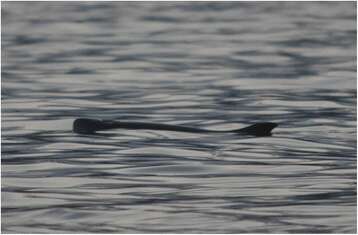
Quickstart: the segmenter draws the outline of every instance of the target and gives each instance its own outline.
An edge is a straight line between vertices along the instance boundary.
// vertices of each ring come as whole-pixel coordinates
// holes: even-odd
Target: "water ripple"
[[[355,2],[264,3],[242,2],[179,2],[175,3],[105,2],[40,3],[5,2],[2,9],[3,17],[2,112],[2,230],[9,233],[171,233],[356,233],[356,43]],[[113,130],[91,135],[77,135],[72,132],[72,121],[79,117],[155,122],[220,130],[236,129],[258,122],[271,121],[279,124],[272,137],[246,138],[230,134],[193,134],[162,131]]]

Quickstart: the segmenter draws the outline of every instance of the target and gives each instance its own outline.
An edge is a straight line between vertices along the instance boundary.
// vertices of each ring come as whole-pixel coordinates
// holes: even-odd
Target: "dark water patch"
[[[75,67],[77,68],[73,68],[68,71],[67,74],[93,74],[94,72],[94,71],[89,69],[81,68]]]
[[[182,20],[174,17],[157,16],[146,16],[142,18],[142,20],[147,21],[161,22],[170,23],[179,23],[183,22]]]
[[[43,43],[49,41],[45,38],[41,37],[31,37],[24,35],[18,35],[11,41],[13,41],[13,45],[28,45],[32,44]]]

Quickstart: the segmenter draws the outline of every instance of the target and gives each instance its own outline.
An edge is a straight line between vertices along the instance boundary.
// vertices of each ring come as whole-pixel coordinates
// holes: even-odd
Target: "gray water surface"
[[[267,2],[263,3],[231,2],[159,2],[112,2],[4,2],[2,6],[2,220],[2,232],[9,233],[296,233],[356,233],[356,223],[356,2]],[[79,135],[72,132],[72,121],[78,117],[84,117],[165,123],[220,130],[234,129],[262,121],[280,123],[272,137],[245,138],[229,134],[215,134],[205,135],[159,131],[113,130],[94,135]]]

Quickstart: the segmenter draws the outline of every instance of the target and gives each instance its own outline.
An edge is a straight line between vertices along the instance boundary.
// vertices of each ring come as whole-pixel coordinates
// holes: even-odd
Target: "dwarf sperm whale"
[[[219,130],[212,130],[181,126],[179,125],[174,125],[154,123],[138,122],[126,122],[111,120],[106,120],[83,118],[79,118],[74,121],[73,126],[73,132],[81,134],[93,134],[97,131],[113,129],[132,129],[137,130],[141,129],[152,130],[160,130],[181,132],[200,133],[235,133],[241,135],[264,136],[271,136],[271,130],[278,126],[278,124],[269,122],[257,123],[247,127],[239,129],[221,131]]]

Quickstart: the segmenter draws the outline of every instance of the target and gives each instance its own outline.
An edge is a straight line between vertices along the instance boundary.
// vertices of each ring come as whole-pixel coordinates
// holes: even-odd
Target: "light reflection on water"
[[[355,3],[205,3],[57,3],[3,3],[2,75],[2,232],[100,232],[233,233],[356,232],[356,40]],[[240,138],[231,134],[205,135],[152,131],[116,130],[92,136],[78,135],[71,132],[72,121],[78,117],[146,121],[218,129],[239,128],[261,120],[280,123],[271,138]]]

